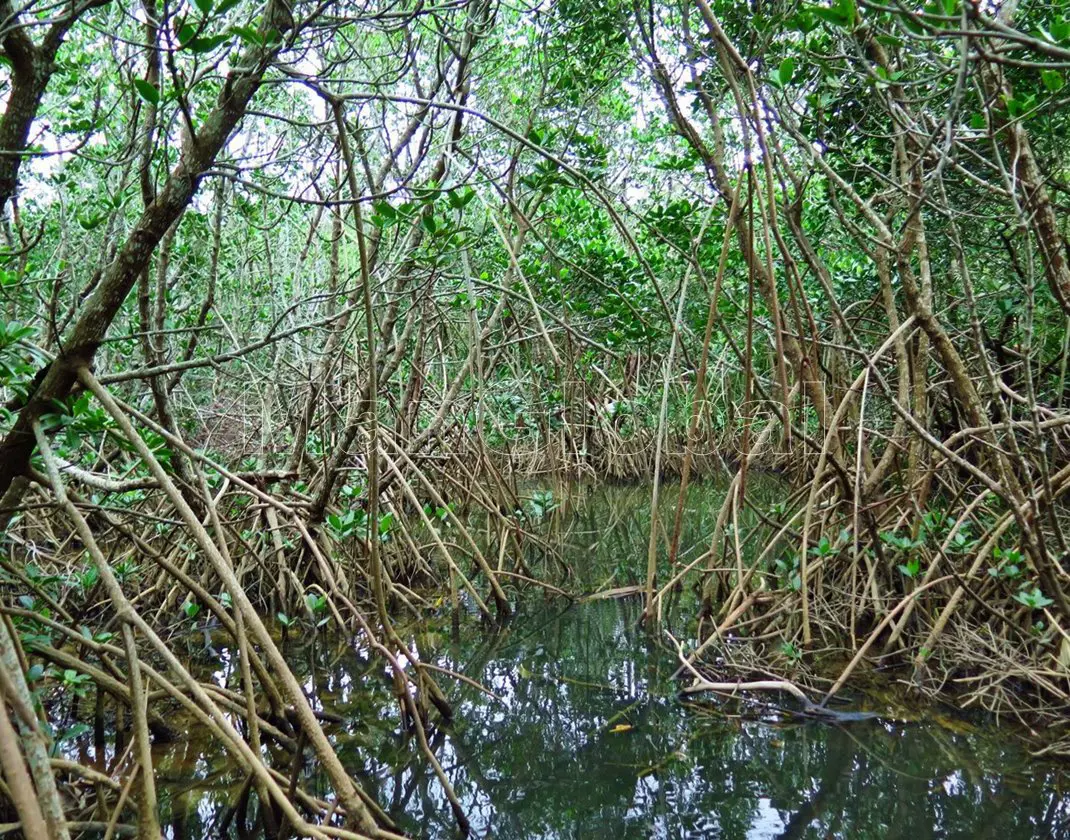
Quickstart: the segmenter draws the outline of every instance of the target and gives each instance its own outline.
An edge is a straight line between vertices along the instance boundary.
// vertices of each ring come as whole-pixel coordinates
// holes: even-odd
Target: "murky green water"
[[[470,618],[417,631],[425,659],[475,678],[498,696],[492,697],[443,676],[441,680],[455,706],[457,722],[451,729],[432,729],[431,742],[465,807],[476,836],[500,838],[910,838],[1070,838],[1070,797],[1059,767],[1031,760],[1007,733],[991,727],[873,720],[841,726],[728,717],[680,703],[671,678],[677,662],[636,627],[640,604],[628,598],[575,604],[534,594],[521,603],[518,616],[502,629],[489,628]],[[407,832],[417,837],[453,837],[457,832],[441,789],[411,741],[401,735],[385,669],[358,644],[291,645],[290,652],[311,693],[345,721],[329,730],[349,768]],[[568,562],[579,580],[613,577],[614,587],[635,582],[645,561],[649,503],[646,489],[608,488],[576,507],[560,525]],[[196,738],[157,750],[158,770],[169,780],[160,791],[174,840],[216,836],[221,815],[234,800],[243,779],[216,748]],[[697,498],[683,545],[697,551],[716,517],[716,505]],[[216,679],[237,680],[236,666],[224,653]],[[306,786],[315,792],[320,784],[313,774]]]

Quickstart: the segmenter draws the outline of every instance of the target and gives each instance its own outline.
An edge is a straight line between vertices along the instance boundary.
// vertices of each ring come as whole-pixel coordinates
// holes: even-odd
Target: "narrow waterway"
[[[859,695],[857,705],[879,712],[881,717],[837,726],[794,719],[769,709],[728,710],[680,701],[672,677],[677,660],[638,627],[640,603],[629,598],[572,603],[537,591],[521,602],[517,616],[504,627],[491,628],[467,614],[454,621],[444,606],[442,619],[409,629],[426,660],[479,681],[492,695],[443,676],[457,715],[453,727],[432,729],[431,742],[464,805],[476,836],[500,838],[861,838],[1070,838],[1070,795],[1060,766],[1031,759],[1011,733],[986,720],[931,712],[919,721]],[[353,642],[303,634],[288,641],[289,654],[321,708],[341,718],[328,729],[348,767],[408,834],[429,838],[455,837],[456,829],[436,778],[400,728],[391,685],[381,661]],[[608,487],[589,492],[554,524],[574,581],[621,586],[638,580],[645,562],[650,490]],[[176,840],[217,836],[245,778],[215,745],[192,733],[189,739],[156,748],[168,835]],[[684,543],[688,552],[698,549],[717,512],[718,488],[695,490]],[[197,651],[194,638],[190,654],[215,659],[214,678],[222,684],[238,680],[236,664],[226,650]],[[306,787],[320,788],[313,772]]]

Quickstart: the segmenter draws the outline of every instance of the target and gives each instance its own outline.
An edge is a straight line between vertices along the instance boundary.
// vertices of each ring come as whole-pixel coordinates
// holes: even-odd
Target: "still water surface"
[[[1070,838],[1070,794],[1060,767],[1031,759],[1008,733],[989,723],[939,717],[904,723],[889,716],[837,726],[758,715],[743,720],[681,703],[672,680],[677,661],[637,627],[640,604],[627,598],[573,604],[536,593],[521,601],[517,617],[502,628],[489,628],[470,616],[412,630],[425,659],[480,681],[495,697],[442,676],[458,719],[450,729],[433,729],[432,743],[479,837],[510,838],[863,838]],[[346,764],[405,831],[418,838],[456,837],[454,822],[437,782],[411,742],[401,736],[385,669],[356,643],[307,639],[291,641],[289,651],[311,694],[344,721],[329,729]],[[591,491],[557,523],[576,582],[624,584],[636,582],[646,555],[649,488],[609,488]],[[236,797],[244,777],[215,746],[196,737],[157,749],[168,835],[176,840],[217,836],[219,820]],[[700,552],[716,513],[720,490],[696,490],[683,545]],[[236,681],[236,664],[223,649],[214,678]],[[306,786],[316,792],[321,782],[312,774]]]

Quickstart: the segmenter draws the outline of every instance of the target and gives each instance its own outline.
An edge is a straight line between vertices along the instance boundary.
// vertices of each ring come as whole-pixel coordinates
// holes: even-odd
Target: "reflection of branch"
[[[778,837],[782,840],[796,840],[804,836],[805,831],[821,814],[827,801],[836,790],[849,765],[845,751],[835,750],[836,760],[826,764],[827,771],[820,779],[817,790],[813,797],[805,802],[787,823],[784,830]]]
[[[458,672],[427,662],[416,662],[418,668],[424,668],[436,671],[457,679],[475,688],[481,692],[486,694],[495,700],[503,704],[508,705],[506,700],[477,681]]]

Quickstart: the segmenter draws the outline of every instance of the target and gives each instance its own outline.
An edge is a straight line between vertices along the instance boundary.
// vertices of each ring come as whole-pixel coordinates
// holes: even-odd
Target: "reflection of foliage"
[[[477,679],[504,700],[504,704],[463,684],[453,683],[451,698],[458,716],[452,729],[432,728],[430,736],[478,835],[499,838],[566,837],[804,837],[809,838],[972,837],[982,830],[1004,837],[1060,836],[1057,824],[1040,825],[1041,815],[1066,821],[1070,807],[1056,792],[1056,771],[1030,762],[998,736],[945,729],[936,724],[858,723],[849,728],[726,720],[678,702],[672,677],[678,663],[637,626],[641,606],[636,600],[596,601],[576,606],[530,599],[514,621],[489,634],[484,626],[464,623],[455,637],[444,627],[422,625],[414,631],[424,658]],[[318,666],[313,677],[299,648],[288,651],[298,675],[312,683],[327,709],[341,714],[346,722],[333,734],[344,762],[413,837],[454,837],[455,828],[444,814],[442,795],[410,737],[402,737],[389,674],[365,649],[308,647]],[[620,564],[634,578],[642,564],[649,524],[649,487],[615,487],[555,500],[573,510],[565,522],[572,550],[565,557],[582,579],[602,581]],[[177,742],[160,759],[165,773],[182,771],[181,786],[165,786],[161,800],[191,836],[200,836],[201,821],[229,804],[211,782],[234,779],[229,770],[222,771],[212,743]],[[704,545],[716,517],[721,490],[697,485],[682,545]],[[670,486],[664,494],[661,516],[670,517],[675,500]],[[312,766],[306,783],[312,792],[326,793]],[[693,615],[694,603],[683,603],[678,615]]]

